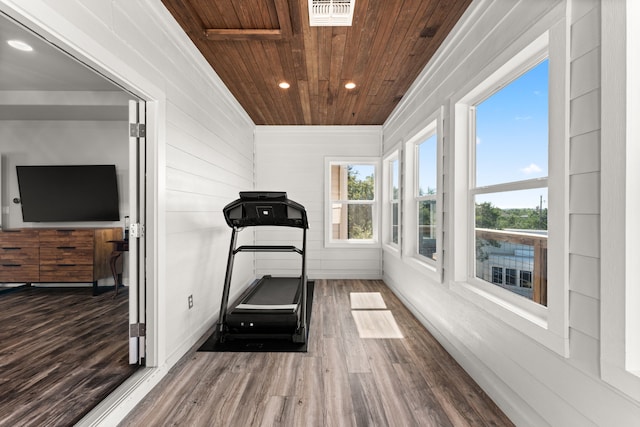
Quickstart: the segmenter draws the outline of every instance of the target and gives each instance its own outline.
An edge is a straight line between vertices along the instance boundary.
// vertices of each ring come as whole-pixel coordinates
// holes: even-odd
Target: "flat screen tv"
[[[45,166],[16,166],[23,218],[23,222],[63,222],[86,221],[116,221],[120,220],[119,209],[119,200],[115,165],[47,165]]]

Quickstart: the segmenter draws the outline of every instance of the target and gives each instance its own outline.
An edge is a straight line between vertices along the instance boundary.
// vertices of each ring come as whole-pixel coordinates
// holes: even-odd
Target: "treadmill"
[[[232,228],[232,232],[218,325],[219,339],[221,343],[228,339],[286,339],[296,343],[305,343],[307,338],[306,312],[307,308],[306,245],[306,235],[308,223],[305,207],[287,198],[286,192],[267,192],[251,191],[239,193],[240,198],[225,206],[223,211],[227,224]],[[301,256],[301,273],[299,277],[273,277],[268,274],[253,282],[230,308],[228,302],[234,259],[238,252],[295,252]],[[277,226],[302,228],[302,248],[291,246],[244,246],[236,247],[237,235],[244,227]]]

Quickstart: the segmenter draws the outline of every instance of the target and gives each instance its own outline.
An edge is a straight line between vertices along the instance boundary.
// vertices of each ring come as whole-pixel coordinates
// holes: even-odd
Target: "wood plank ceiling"
[[[307,0],[161,0],[257,125],[382,125],[410,86],[434,54],[472,0],[356,0],[352,27],[318,27],[309,25]],[[277,85],[284,80],[291,85],[289,89],[282,89]],[[343,86],[349,82],[355,83],[357,88],[349,90]]]

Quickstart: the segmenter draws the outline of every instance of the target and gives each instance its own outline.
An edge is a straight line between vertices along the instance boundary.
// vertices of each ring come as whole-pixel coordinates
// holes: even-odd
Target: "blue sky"
[[[419,184],[419,189],[425,194],[429,194],[426,192],[430,189],[437,190],[437,165],[436,161],[437,157],[437,135],[434,134],[419,145],[418,159],[419,165],[419,176],[418,180]]]
[[[476,107],[476,186],[483,186],[548,176],[548,59],[541,63],[481,103]],[[531,190],[526,192],[504,193],[501,198],[497,194],[491,199],[500,207],[536,207],[540,204],[539,195],[543,193],[546,201],[546,190]]]

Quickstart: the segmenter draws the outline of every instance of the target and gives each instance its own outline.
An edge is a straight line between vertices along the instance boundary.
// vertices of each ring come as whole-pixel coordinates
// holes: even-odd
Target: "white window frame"
[[[454,242],[452,258],[454,280],[449,284],[453,290],[511,326],[565,357],[569,355],[568,300],[568,199],[568,154],[569,150],[568,129],[568,62],[567,27],[563,8],[557,8],[539,22],[539,26],[529,30],[485,68],[478,78],[453,97],[452,115],[455,119],[454,128],[454,212],[453,216]],[[549,56],[549,122],[548,225],[548,263],[547,267],[548,287],[548,307],[543,306],[492,284],[475,278],[475,221],[472,186],[472,177],[475,173],[474,138],[475,126],[471,109],[483,99],[537,64],[545,56]]]
[[[401,254],[402,236],[402,231],[403,227],[402,220],[402,173],[401,150],[399,144],[383,160],[383,168],[382,177],[383,181],[382,192],[383,195],[382,200],[384,207],[382,214],[382,220],[383,240],[386,248],[392,253],[399,255]],[[398,243],[392,241],[393,229],[392,221],[393,215],[393,203],[398,203]],[[398,167],[398,198],[394,200],[392,196],[393,184],[393,169],[391,165],[395,161],[397,161]]]
[[[443,156],[443,108],[441,107],[424,121],[425,125],[405,142],[404,155],[405,178],[403,192],[403,208],[402,247],[403,259],[409,265],[430,276],[431,279],[442,282],[442,267],[443,259],[442,255],[443,233]],[[426,198],[418,196],[419,183],[418,168],[418,158],[417,154],[419,145],[435,134],[436,136],[436,193],[435,197],[437,218],[436,225],[436,261],[419,254],[418,241],[418,203]]]
[[[504,72],[498,71],[488,79],[488,86],[484,83],[466,100],[469,105],[468,111],[469,129],[469,190],[470,228],[474,245],[470,245],[469,266],[470,273],[475,269],[475,260],[477,248],[475,246],[475,200],[476,196],[516,191],[541,189],[545,188],[548,192],[549,184],[549,176],[525,180],[502,182],[482,186],[478,186],[476,182],[477,167],[476,158],[476,151],[477,147],[475,130],[476,122],[476,106],[480,104],[537,66],[549,57],[548,48],[548,38],[544,36],[537,40],[527,49],[526,54],[512,65],[508,64]],[[546,317],[545,307],[535,302],[527,300],[523,301],[520,295],[514,293],[502,296],[513,304],[521,305],[538,317]],[[497,284],[493,280],[493,273],[491,281],[482,280],[473,273],[468,280],[477,286],[488,290],[487,283]],[[506,272],[503,271],[503,280],[501,284],[505,283]],[[551,210],[555,208],[549,204]],[[503,293],[503,289],[500,289],[499,293]],[[550,139],[547,144],[551,145]],[[551,148],[549,147],[549,158]]]
[[[602,35],[601,94],[601,246],[600,250],[601,322],[601,371],[603,380],[636,400],[640,400],[640,284],[638,280],[637,267],[640,251],[638,244],[640,237],[640,225],[637,220],[640,203],[640,148],[637,143],[640,133],[640,125],[637,119],[640,112],[640,61],[636,52],[640,37],[640,30],[637,25],[640,14],[640,4],[635,0],[602,0]]]
[[[325,160],[325,219],[324,223],[325,231],[325,247],[329,248],[342,247],[354,248],[359,247],[380,247],[380,241],[379,235],[380,209],[380,159],[376,157],[328,157]],[[331,199],[331,166],[336,165],[370,165],[374,166],[374,199],[369,201],[354,201],[342,200],[336,201]],[[373,239],[332,239],[332,205],[335,201],[345,204],[366,204],[372,206],[372,215]]]

